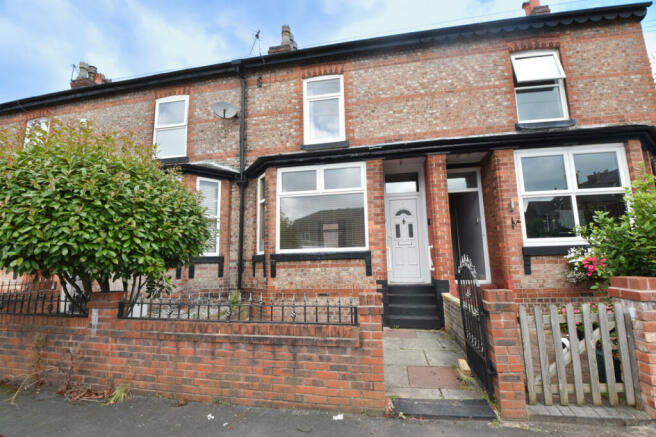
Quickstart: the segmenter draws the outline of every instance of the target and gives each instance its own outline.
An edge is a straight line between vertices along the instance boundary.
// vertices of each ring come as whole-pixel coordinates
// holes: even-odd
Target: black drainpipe
[[[239,134],[239,174],[237,182],[239,189],[239,223],[238,246],[238,270],[237,289],[242,290],[242,281],[244,266],[243,261],[244,226],[245,204],[245,189],[248,183],[245,172],[246,126],[246,119],[247,113],[246,102],[247,102],[246,95],[246,79],[240,59],[232,62],[240,78],[241,88],[241,109],[239,115],[240,119]]]

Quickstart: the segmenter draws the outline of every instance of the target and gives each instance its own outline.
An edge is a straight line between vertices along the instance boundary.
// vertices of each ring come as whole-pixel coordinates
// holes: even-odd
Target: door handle
[[[430,266],[430,271],[435,271],[435,269],[432,258],[432,253],[433,245],[429,245],[428,248],[428,255]]]

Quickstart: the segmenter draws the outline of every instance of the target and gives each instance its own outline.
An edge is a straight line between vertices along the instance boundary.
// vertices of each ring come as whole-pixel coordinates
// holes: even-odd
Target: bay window
[[[203,256],[215,256],[219,254],[219,240],[220,218],[220,203],[221,181],[217,180],[201,178],[197,178],[197,189],[201,195],[201,206],[205,209],[205,213],[210,223],[210,227],[211,237],[206,246]]]
[[[154,136],[153,141],[157,146],[157,157],[161,159],[165,158],[184,157],[187,155],[187,131],[188,109],[189,98],[186,94],[158,99],[156,103],[154,131]]]
[[[343,82],[343,77],[338,75],[311,78],[304,81],[304,140],[305,144],[312,144],[345,141]]]
[[[277,198],[277,252],[343,251],[368,248],[365,163],[349,163],[345,164],[283,169],[278,169]]]
[[[532,51],[511,54],[511,58],[514,74],[516,102],[519,122],[540,122],[564,120],[569,118],[564,84],[565,74],[556,51],[547,50],[545,51]]]
[[[624,189],[629,183],[624,149],[622,145],[600,145],[559,149],[547,149],[520,151],[515,152],[515,158],[521,209],[524,240],[527,245],[535,245],[582,244],[583,240],[575,235],[575,226],[590,224],[596,211],[607,211],[613,218],[625,213]]]

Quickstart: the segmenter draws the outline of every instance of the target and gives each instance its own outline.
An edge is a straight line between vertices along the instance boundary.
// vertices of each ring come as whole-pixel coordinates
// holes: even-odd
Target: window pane
[[[199,190],[202,196],[201,203],[202,207],[206,209],[206,214],[213,216],[218,216],[218,194],[219,186],[218,182],[201,180],[199,182]]]
[[[330,79],[317,81],[311,81],[307,82],[307,96],[314,96],[327,94],[340,93],[340,81],[339,77],[334,79]]]
[[[264,240],[265,218],[265,204],[261,202],[258,206],[258,214],[259,212],[258,221],[259,232],[258,245],[258,251],[264,251]]]
[[[605,152],[601,153],[595,153],[575,154],[574,158],[578,187],[585,188],[620,187],[621,184],[617,160],[615,152]]]
[[[530,238],[563,237],[570,237],[575,235],[573,230],[575,225],[570,196],[555,196],[553,197],[545,197],[524,199],[524,215],[527,237]]]
[[[185,122],[184,115],[186,102],[183,100],[179,100],[181,101],[177,101],[162,103],[159,104],[158,126],[164,126],[174,124],[180,124]]]
[[[520,121],[542,120],[549,119],[558,119],[564,117],[561,101],[560,90],[558,86],[535,89],[516,89],[518,115]]]
[[[280,249],[365,247],[365,239],[364,194],[360,193],[347,194],[293,197],[280,199]]]
[[[357,188],[361,187],[361,167],[354,167],[352,168],[344,168],[324,169],[324,189],[336,189]]]
[[[580,225],[586,225],[592,221],[596,211],[607,211],[611,217],[618,217],[624,214],[626,210],[623,194],[604,194],[602,195],[577,196],[577,205]]]
[[[567,189],[567,184],[563,155],[554,155],[552,156],[528,157],[521,158],[522,173],[524,181],[524,188],[526,192],[533,191],[562,190]]]
[[[316,170],[308,170],[306,171],[283,172],[282,177],[282,188],[283,192],[306,191],[317,190],[316,174]]]
[[[477,176],[475,172],[468,172],[466,173],[449,174],[447,182],[449,191],[455,190],[459,190],[477,187]]]
[[[339,122],[339,98],[325,100],[311,101],[309,105],[310,138],[314,140],[335,138],[340,135]]]
[[[258,201],[264,200],[265,190],[264,192],[265,186],[265,180],[264,178],[260,178],[259,180],[258,178]]]
[[[522,58],[514,58],[512,63],[514,68],[515,76],[518,83],[536,81],[559,78],[563,77],[558,59],[552,54],[547,55],[526,57]]]
[[[161,129],[156,131],[156,143],[158,144],[157,155],[160,158],[175,156],[185,156],[186,152],[186,126],[169,129]]]
[[[418,173],[403,173],[401,174],[397,174],[385,175],[385,191],[389,194],[413,192],[418,192]]]
[[[205,253],[217,253],[217,238],[218,234],[217,227],[217,219],[210,219],[209,229],[212,236],[208,241],[205,247]]]

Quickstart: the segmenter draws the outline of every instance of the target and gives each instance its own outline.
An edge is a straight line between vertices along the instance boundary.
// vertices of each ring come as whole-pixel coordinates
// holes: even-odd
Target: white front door
[[[425,218],[419,218],[423,209],[419,208],[420,196],[415,196],[405,197],[391,197],[387,199],[387,220],[388,268],[390,283],[425,283],[431,280],[427,266],[427,256],[424,232],[420,225]]]

